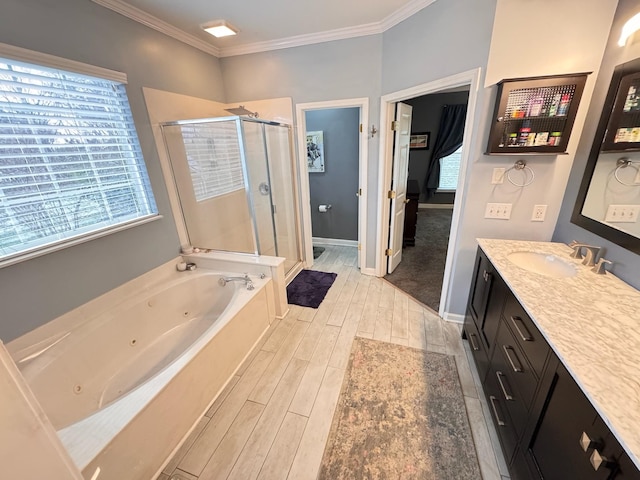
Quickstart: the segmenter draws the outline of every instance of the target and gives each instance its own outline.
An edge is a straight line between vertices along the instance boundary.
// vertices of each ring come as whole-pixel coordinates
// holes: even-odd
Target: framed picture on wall
[[[325,172],[324,162],[323,131],[308,131],[306,135],[307,141],[307,149],[308,171],[311,173]]]
[[[410,139],[410,149],[429,149],[429,144],[430,132],[425,132],[421,133],[415,133],[411,134]]]

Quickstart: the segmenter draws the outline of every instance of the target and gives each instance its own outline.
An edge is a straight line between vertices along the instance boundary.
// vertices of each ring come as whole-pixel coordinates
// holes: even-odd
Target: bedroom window
[[[0,266],[71,245],[157,217],[157,210],[143,159],[123,81],[104,78],[3,58],[0,51]],[[102,69],[86,66],[94,71]]]
[[[456,150],[456,151],[449,155],[440,159],[440,177],[437,192],[456,192],[462,152],[462,146]]]

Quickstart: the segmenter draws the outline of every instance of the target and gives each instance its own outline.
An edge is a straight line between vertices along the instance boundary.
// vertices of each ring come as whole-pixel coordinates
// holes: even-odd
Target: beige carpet
[[[481,480],[480,473],[457,372],[454,357],[372,340],[355,338],[349,364],[336,410],[319,477],[323,480],[352,479]]]

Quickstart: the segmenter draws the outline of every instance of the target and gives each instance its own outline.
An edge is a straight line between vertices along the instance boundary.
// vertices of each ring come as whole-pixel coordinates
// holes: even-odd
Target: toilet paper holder
[[[320,204],[318,208],[319,212],[325,213],[329,211],[332,207],[332,205],[330,204]]]

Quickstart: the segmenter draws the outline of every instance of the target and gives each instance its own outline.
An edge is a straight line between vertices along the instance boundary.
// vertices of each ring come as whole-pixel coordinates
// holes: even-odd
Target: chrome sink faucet
[[[569,245],[569,247],[573,248],[573,252],[570,255],[572,258],[581,259],[583,258],[582,253],[582,249],[586,250],[586,254],[581,264],[592,267],[596,264],[596,260],[598,255],[601,250],[601,247],[578,243],[578,242],[574,240]]]

